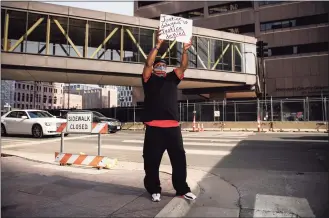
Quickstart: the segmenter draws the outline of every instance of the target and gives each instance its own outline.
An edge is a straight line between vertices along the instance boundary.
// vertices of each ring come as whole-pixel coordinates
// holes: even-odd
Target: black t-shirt
[[[142,81],[144,92],[144,108],[142,120],[144,122],[148,122],[154,120],[174,120],[179,121],[179,115],[177,101],[177,93],[178,89],[177,87],[181,80],[179,79],[174,71],[169,73],[164,77],[157,76],[152,73],[150,78],[145,83],[142,76]]]

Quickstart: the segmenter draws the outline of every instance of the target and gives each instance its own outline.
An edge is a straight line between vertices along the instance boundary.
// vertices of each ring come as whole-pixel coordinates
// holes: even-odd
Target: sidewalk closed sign
[[[220,117],[220,111],[214,111],[214,117]]]
[[[92,120],[93,122],[92,112],[69,112],[67,115],[67,129],[66,129],[68,133],[91,133],[92,131]]]

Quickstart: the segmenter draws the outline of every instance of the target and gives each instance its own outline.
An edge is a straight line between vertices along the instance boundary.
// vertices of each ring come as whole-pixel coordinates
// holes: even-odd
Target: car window
[[[23,116],[27,116],[26,112],[22,111],[18,111],[17,114],[17,118],[21,118]]]
[[[53,117],[51,114],[45,111],[28,111],[28,113],[30,117],[30,118],[34,119],[32,118],[49,118]]]
[[[16,111],[14,111],[10,113],[5,117],[10,118],[17,118],[17,113],[19,112]]]
[[[92,112],[93,114],[93,116],[102,117],[106,117],[104,115],[98,112]]]

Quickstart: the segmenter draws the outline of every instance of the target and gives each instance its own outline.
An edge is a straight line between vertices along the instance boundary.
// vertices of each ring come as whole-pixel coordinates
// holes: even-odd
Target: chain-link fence
[[[215,121],[229,121],[233,122],[250,121],[256,121],[258,117],[262,120],[269,121],[328,121],[328,114],[329,102],[327,97],[322,98],[287,99],[273,99],[240,101],[218,101],[194,103],[181,102],[178,104],[180,117],[179,116],[181,122],[193,122],[194,111],[195,113],[196,121],[208,122]],[[115,108],[93,109],[103,114],[108,117],[112,117],[118,119],[122,122],[141,122],[143,107],[141,106],[134,107],[119,107]]]
[[[267,121],[319,121],[328,122],[329,102],[327,97],[322,98],[287,99],[275,99],[238,101],[219,101],[192,103],[182,102],[178,103],[179,116],[180,122],[192,122],[194,114],[197,122],[226,121],[234,122],[249,121],[257,121],[258,118]],[[97,109],[91,109],[89,110],[97,111],[108,117],[116,118],[122,122],[141,122],[143,110],[143,106],[137,106],[133,107],[121,107]]]

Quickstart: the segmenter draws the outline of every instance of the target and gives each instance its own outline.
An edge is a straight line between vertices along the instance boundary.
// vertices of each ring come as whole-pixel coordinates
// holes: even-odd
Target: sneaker
[[[184,195],[183,196],[185,199],[190,200],[195,200],[197,198],[196,195],[195,195],[191,192],[189,192]]]
[[[160,202],[161,198],[159,197],[161,197],[160,193],[154,193],[156,194],[152,194],[152,201],[155,202]]]

